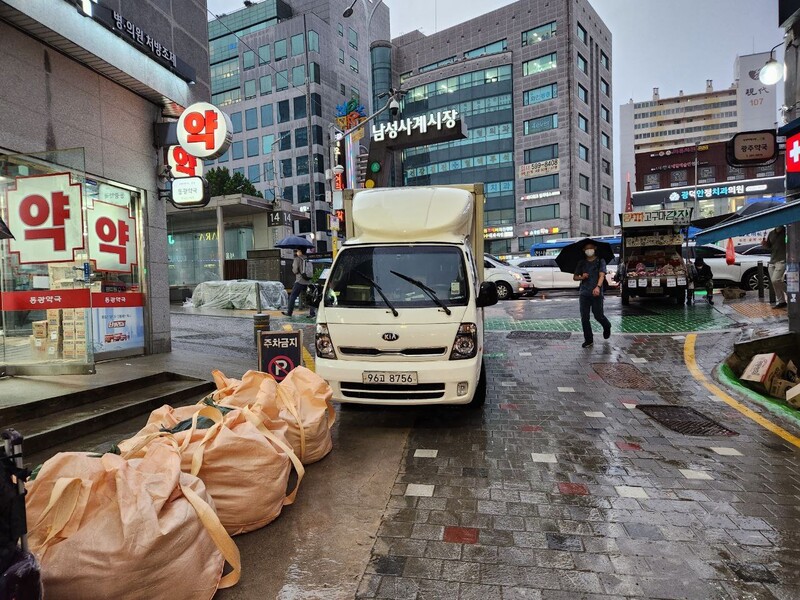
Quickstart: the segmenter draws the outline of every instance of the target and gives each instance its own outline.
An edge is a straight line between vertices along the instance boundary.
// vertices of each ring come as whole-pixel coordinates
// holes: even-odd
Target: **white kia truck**
[[[460,404],[483,405],[486,393],[486,376],[483,364],[484,342],[484,307],[497,303],[495,283],[482,282],[483,252],[483,184],[456,186],[391,188],[345,191],[346,241],[334,261],[318,307],[316,330],[316,371],[332,385],[334,400],[350,403],[397,405],[420,404]]]

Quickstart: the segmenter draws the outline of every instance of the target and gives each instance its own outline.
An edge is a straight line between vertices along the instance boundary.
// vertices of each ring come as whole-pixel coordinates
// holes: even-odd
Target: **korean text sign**
[[[57,173],[43,176],[17,177],[14,188],[7,193],[9,220],[8,224],[11,231],[18,232],[15,240],[10,240],[10,252],[18,253],[20,263],[61,262],[73,261],[75,252],[84,248],[81,184],[71,182],[70,173]]]
[[[178,119],[177,130],[178,140],[181,147],[192,156],[205,159],[214,159],[225,153],[231,144],[233,134],[232,129],[232,124],[228,115],[210,103],[200,102],[188,106]]]
[[[133,265],[137,264],[137,232],[136,219],[130,215],[128,208],[121,206],[95,201],[92,209],[87,211],[87,215],[89,231],[89,249],[90,255],[96,262],[97,271],[131,272]]]

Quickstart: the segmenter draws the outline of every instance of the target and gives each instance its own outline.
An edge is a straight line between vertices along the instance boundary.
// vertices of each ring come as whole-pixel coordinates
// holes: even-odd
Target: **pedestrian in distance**
[[[713,273],[709,265],[705,263],[703,258],[698,257],[693,265],[690,266],[690,277],[694,285],[694,289],[690,292],[693,297],[695,289],[706,289],[706,299],[709,304],[713,306]]]
[[[295,282],[289,297],[287,310],[282,312],[282,314],[291,317],[293,312],[295,303],[302,293],[306,291],[309,284],[310,284],[313,271],[313,266],[306,258],[304,249],[296,249],[292,265],[292,271],[295,275]],[[312,304],[309,311],[309,317],[314,318],[316,311]]]
[[[606,260],[596,257],[596,245],[588,241],[584,246],[585,258],[578,262],[573,278],[576,281],[580,281],[579,294],[580,312],[584,337],[583,349],[593,345],[593,334],[590,322],[590,312],[603,328],[603,339],[609,339],[611,331],[611,324],[604,314],[604,302],[603,287],[607,270]]]
[[[768,266],[769,277],[775,293],[776,303],[773,308],[778,309],[787,307],[787,299],[786,286],[784,282],[784,277],[786,270],[786,232],[785,227],[781,225],[772,230],[767,237],[762,240],[762,246],[770,250],[770,258]]]

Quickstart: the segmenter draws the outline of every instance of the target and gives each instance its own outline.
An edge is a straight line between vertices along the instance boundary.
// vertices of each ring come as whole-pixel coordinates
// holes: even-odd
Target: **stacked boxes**
[[[86,314],[86,309],[64,309],[62,317],[63,336],[64,340],[63,344],[63,357],[66,359],[72,359],[85,360],[87,353],[87,342],[86,337],[87,333]]]
[[[63,338],[61,326],[61,309],[47,309],[47,343],[45,351],[48,359],[54,359],[60,357],[62,349]]]
[[[35,356],[40,356],[46,352],[48,338],[47,333],[47,327],[48,323],[47,319],[42,321],[37,321],[33,322],[33,334],[30,338],[31,348]]]

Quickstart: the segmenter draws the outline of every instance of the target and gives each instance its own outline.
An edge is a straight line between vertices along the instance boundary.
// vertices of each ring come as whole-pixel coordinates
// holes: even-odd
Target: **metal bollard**
[[[254,314],[254,338],[255,346],[258,347],[259,340],[258,339],[259,335],[259,331],[270,331],[270,314]]]
[[[758,261],[757,264],[758,289],[758,298],[763,300],[764,296],[764,274],[763,261]]]
[[[775,304],[776,302],[776,297],[773,285],[771,280],[768,276],[767,279],[767,285],[769,293],[769,299],[770,303]]]

